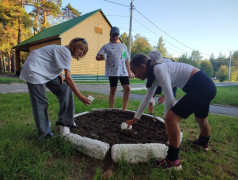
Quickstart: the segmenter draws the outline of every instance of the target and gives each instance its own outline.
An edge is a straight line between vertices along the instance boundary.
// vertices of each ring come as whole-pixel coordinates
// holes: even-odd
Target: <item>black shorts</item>
[[[187,94],[181,98],[171,109],[173,112],[181,117],[186,119],[188,117],[193,113],[194,113],[195,117],[200,118],[202,119],[207,117],[209,112],[209,108],[211,100],[215,97],[216,93],[216,87],[212,80],[211,80],[204,72],[200,71],[193,75],[189,80],[184,87],[183,91]]]
[[[156,89],[155,94],[154,92],[155,95],[163,93],[162,92],[162,90],[161,86],[158,86]]]
[[[130,85],[129,81],[129,77],[127,76],[111,76],[109,77],[110,87],[116,87],[118,82],[118,78],[120,81],[121,85]]]
[[[157,94],[161,94],[162,93],[162,89],[161,86],[158,86],[154,94],[157,95]],[[175,97],[176,99],[176,95],[177,87],[174,87],[173,90],[174,99]]]

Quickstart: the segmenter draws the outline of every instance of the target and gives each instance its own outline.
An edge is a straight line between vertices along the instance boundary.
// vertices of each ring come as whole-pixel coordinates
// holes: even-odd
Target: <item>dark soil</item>
[[[166,132],[164,123],[159,121],[154,118],[143,115],[137,123],[133,125],[132,130],[121,130],[121,123],[131,119],[134,117],[134,113],[129,111],[124,112],[116,110],[115,111],[97,111],[83,115],[79,116],[80,117],[75,118],[75,122],[80,126],[76,129],[71,129],[71,132],[77,134],[81,135],[81,136],[99,140],[107,143],[111,146],[114,144],[126,144],[149,143],[161,143],[166,144],[167,140],[168,140]]]

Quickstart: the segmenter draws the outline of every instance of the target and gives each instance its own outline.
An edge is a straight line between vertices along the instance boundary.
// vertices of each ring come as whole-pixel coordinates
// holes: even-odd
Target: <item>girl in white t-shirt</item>
[[[200,70],[190,65],[176,62],[166,63],[162,63],[160,64],[152,60],[147,56],[143,54],[137,54],[132,59],[130,63],[130,67],[136,78],[143,80],[147,79],[147,92],[136,113],[133,119],[126,121],[128,127],[136,123],[147,106],[157,87],[161,86],[164,93],[165,101],[165,109],[164,116],[166,131],[168,136],[169,144],[168,154],[165,159],[156,161],[154,165],[157,167],[161,167],[164,169],[171,168],[181,170],[182,168],[178,159],[180,139],[180,130],[179,123],[182,118],[186,118],[192,114],[195,114],[195,119],[199,126],[200,130],[200,135],[198,139],[193,142],[193,145],[199,146],[205,150],[208,150],[208,143],[210,135],[209,123],[207,118],[209,111],[209,107],[211,100],[216,96],[216,87],[212,80]],[[174,98],[172,90],[172,87],[177,87],[183,90],[186,94],[173,106]]]
[[[86,105],[90,105],[91,101],[80,93],[77,88],[71,76],[70,70],[70,66],[72,58],[73,57],[78,60],[86,55],[88,48],[88,44],[84,38],[75,38],[70,41],[69,45],[65,46],[55,45],[49,45],[32,51],[26,60],[24,64],[19,78],[27,82],[28,87],[31,100],[33,113],[36,125],[38,132],[38,136],[40,140],[48,137],[53,137],[54,135],[51,131],[51,124],[48,117],[48,100],[46,94],[46,87],[55,95],[56,95],[59,101],[60,109],[58,115],[58,120],[55,125],[67,126],[72,128],[78,126],[74,121],[74,103],[72,90],[78,98]],[[63,70],[65,74],[65,78],[61,74]]]
[[[105,75],[105,77],[109,77],[110,87],[109,102],[110,108],[114,108],[114,101],[117,88],[118,79],[119,79],[124,91],[123,92],[123,105],[122,109],[123,111],[127,109],[127,104],[129,99],[130,87],[129,78],[131,78],[131,74],[129,64],[129,57],[126,45],[118,41],[120,33],[119,28],[115,27],[112,27],[110,33],[110,42],[101,47],[96,57],[96,60],[100,61],[101,60],[106,60]]]

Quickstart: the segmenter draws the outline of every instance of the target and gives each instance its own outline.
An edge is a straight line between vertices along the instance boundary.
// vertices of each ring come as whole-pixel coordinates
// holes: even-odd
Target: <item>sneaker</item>
[[[208,151],[209,150],[208,145],[209,144],[203,144],[198,140],[200,139],[196,139],[196,140],[192,142],[192,145],[196,147],[202,148],[204,151]]]
[[[78,128],[78,125],[74,122],[72,125],[66,124],[63,122],[57,121],[56,124],[58,126],[65,126],[71,128]]]
[[[56,124],[56,126],[65,126],[65,123],[60,121],[57,121]]]
[[[75,123],[72,125],[66,125],[67,127],[72,128],[78,128],[79,126]]]
[[[46,139],[50,138],[54,138],[55,135],[54,134],[50,132],[51,133],[48,133],[45,137]]]
[[[153,165],[154,168],[162,168],[164,170],[172,169],[177,171],[181,171],[182,169],[182,167],[179,161],[180,160],[173,161],[169,161],[169,160],[165,158],[166,159],[160,160],[158,158],[158,161],[157,159]]]

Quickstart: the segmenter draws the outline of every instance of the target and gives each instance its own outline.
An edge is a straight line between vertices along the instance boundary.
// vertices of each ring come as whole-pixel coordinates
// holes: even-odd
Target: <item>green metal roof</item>
[[[76,25],[80,23],[86,19],[99,11],[101,11],[104,16],[105,16],[101,10],[102,9],[97,9],[99,10],[96,10],[81,16],[75,18],[59,24],[43,30],[37,34],[24,41],[13,47],[14,48],[18,48],[18,47],[26,45],[30,43],[45,39],[56,36],[58,36],[63,33],[70,29]],[[107,21],[109,22],[108,19]]]

